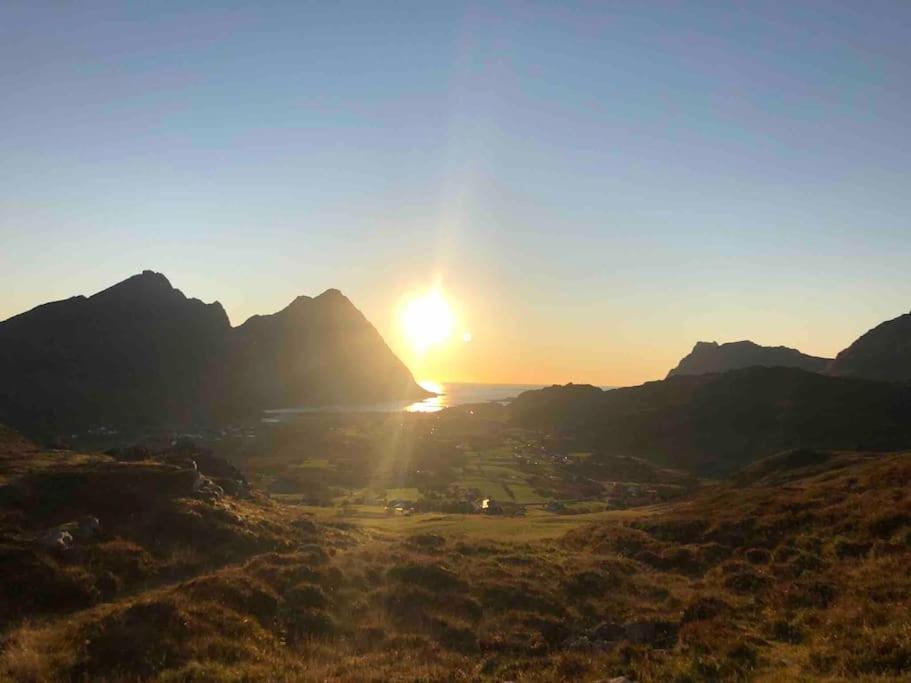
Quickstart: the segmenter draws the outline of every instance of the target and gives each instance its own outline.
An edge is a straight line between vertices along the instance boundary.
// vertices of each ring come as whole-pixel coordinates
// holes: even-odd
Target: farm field
[[[330,524],[341,523],[394,536],[406,537],[415,534],[441,534],[454,539],[489,540],[503,542],[527,542],[558,538],[568,531],[598,522],[641,519],[658,513],[663,506],[568,515],[558,515],[538,510],[530,511],[524,516],[495,516],[423,513],[407,515],[385,513],[381,506],[351,506],[341,509],[318,507],[297,506],[301,513],[311,516],[314,521]]]
[[[487,505],[498,514],[517,515],[540,513],[549,504],[547,515],[565,516],[656,505],[683,495],[699,484],[692,478],[630,458],[597,459],[590,452],[566,451],[548,443],[546,435],[508,425],[500,406],[474,406],[447,410],[444,414],[351,415],[303,416],[298,420],[257,429],[256,438],[242,441],[243,449],[225,454],[246,472],[254,483],[281,502],[313,508],[345,509],[344,515],[361,506],[383,506],[391,500],[413,507],[416,512],[477,513]]]

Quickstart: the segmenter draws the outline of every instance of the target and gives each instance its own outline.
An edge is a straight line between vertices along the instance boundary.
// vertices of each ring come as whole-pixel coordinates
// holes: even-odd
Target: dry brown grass
[[[4,637],[0,671],[8,680],[317,681],[591,681],[625,674],[638,681],[907,679],[911,668],[911,496],[911,457],[838,454],[805,468],[787,462],[738,487],[718,486],[679,504],[641,517],[610,518],[555,539],[516,540],[483,538],[439,528],[417,532],[418,522],[394,529],[369,527],[335,528],[300,518],[300,511],[256,499],[217,505],[171,498],[165,519],[180,522],[160,552],[147,536],[125,534],[105,539],[71,559],[31,556],[95,587],[104,570],[122,581],[113,592],[10,625]],[[202,536],[178,573],[174,557],[186,551],[187,528]],[[594,633],[613,634],[600,643]],[[146,528],[169,529],[159,521]]]

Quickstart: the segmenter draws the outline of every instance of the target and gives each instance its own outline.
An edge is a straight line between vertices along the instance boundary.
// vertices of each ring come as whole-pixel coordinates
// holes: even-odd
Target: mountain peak
[[[153,270],[145,269],[139,274],[132,276],[122,283],[131,282],[135,284],[141,284],[142,286],[151,287],[174,289],[170,282],[164,274]]]
[[[131,299],[138,298],[147,298],[178,295],[183,298],[183,294],[172,286],[168,279],[161,273],[150,270],[145,270],[140,273],[132,276],[95,294],[89,298],[96,299],[125,298]]]
[[[285,308],[290,308],[309,303],[320,301],[347,300],[340,290],[333,288],[331,288],[314,297],[306,295],[299,295]]]
[[[324,298],[341,297],[345,297],[340,290],[335,288],[329,288],[319,295],[317,298]]]
[[[302,305],[310,302],[314,299],[312,297],[305,295],[299,295],[285,308],[289,308]]]
[[[180,425],[253,414],[265,408],[342,403],[372,403],[428,396],[371,324],[338,289],[329,289],[315,298],[300,295],[280,313],[255,317],[233,329],[221,305],[187,297],[161,274],[147,269],[94,295],[45,305],[0,324],[0,413],[9,423],[37,430],[110,423]],[[54,406],[54,414],[34,410],[39,405]]]
[[[354,308],[352,303],[339,289],[331,288],[326,290],[316,297],[314,300],[328,305],[335,306],[349,307]]]
[[[698,341],[690,353],[680,361],[678,365],[668,373],[668,377],[676,375],[691,375],[721,372],[753,366],[777,367],[793,367],[815,372],[824,372],[830,360],[806,355],[795,349],[781,346],[777,347],[768,347],[759,345],[749,340],[723,343]]]

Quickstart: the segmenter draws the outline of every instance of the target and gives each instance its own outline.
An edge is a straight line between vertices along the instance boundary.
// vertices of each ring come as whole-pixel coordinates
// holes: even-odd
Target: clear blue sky
[[[95,291],[146,267],[165,272],[186,294],[222,302],[236,325],[253,313],[278,310],[298,294],[340,287],[405,356],[395,317],[402,296],[440,280],[475,341],[441,351],[416,371],[440,379],[621,384],[659,377],[699,339],[751,339],[831,355],[875,323],[911,310],[911,2],[304,3],[55,2],[15,1],[0,4],[0,319],[51,299]]]

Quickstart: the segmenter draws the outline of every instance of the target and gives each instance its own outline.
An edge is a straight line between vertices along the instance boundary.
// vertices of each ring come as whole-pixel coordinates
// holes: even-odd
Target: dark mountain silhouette
[[[771,347],[761,346],[751,341],[742,341],[719,344],[715,342],[705,342],[701,341],[696,343],[692,351],[680,361],[678,365],[668,373],[668,377],[679,375],[691,375],[720,372],[753,366],[776,367],[792,367],[814,372],[824,372],[832,359],[810,356],[788,347]]]
[[[880,324],[860,337],[846,349],[840,352],[830,366],[829,374],[845,377],[861,377],[886,381],[911,381],[911,312]]]
[[[793,368],[754,367],[715,374],[682,375],[634,387],[603,391],[595,387],[574,385],[524,392],[510,406],[511,420],[522,426],[550,429],[577,442],[577,449],[610,455],[629,455],[702,474],[725,474],[755,460],[791,448],[812,448],[886,450],[911,447],[911,386],[856,379],[832,377]]]
[[[313,299],[302,296],[279,314],[255,317],[233,329],[222,306],[187,298],[162,275],[147,270],[90,297],[79,296],[40,306],[0,324],[0,420],[31,433],[43,434],[95,425],[180,425],[238,415],[265,408],[339,401],[358,402],[427,396],[361,313],[335,289]]]
[[[279,313],[253,317],[234,330],[231,336],[231,356],[235,381],[254,406],[276,407],[347,402],[373,402],[401,398],[423,397],[430,394],[416,385],[410,371],[388,348],[379,333],[342,293],[334,288],[314,298],[300,296]]]

